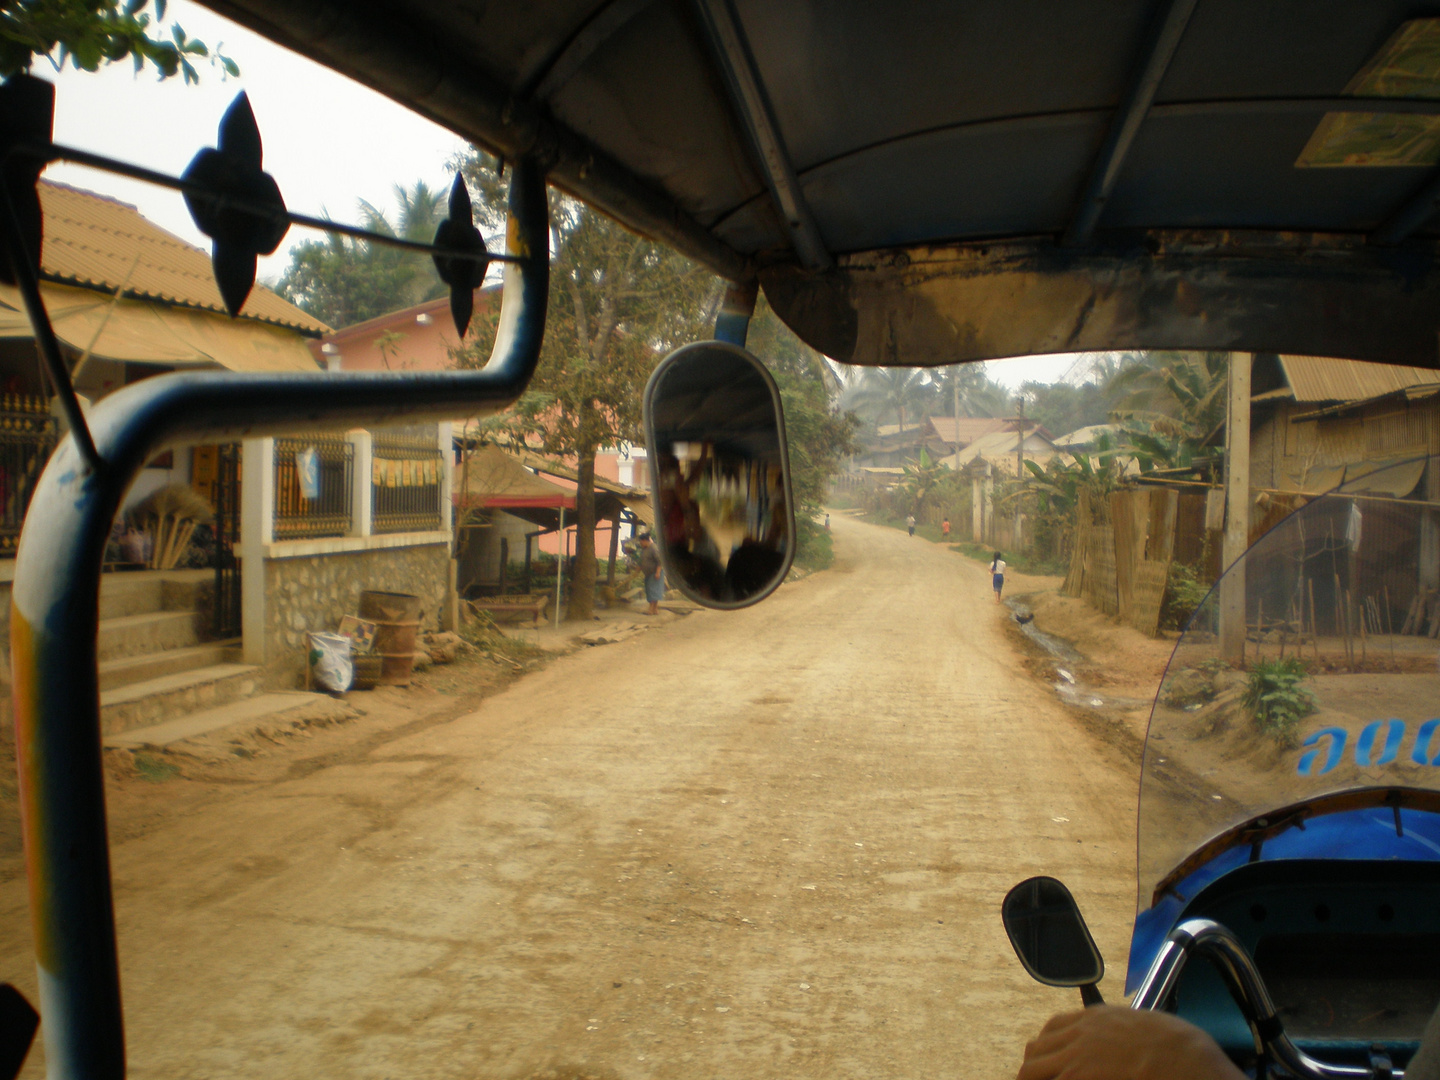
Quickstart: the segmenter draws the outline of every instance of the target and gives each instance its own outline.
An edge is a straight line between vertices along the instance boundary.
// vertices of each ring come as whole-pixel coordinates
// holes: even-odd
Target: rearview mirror
[[[1101,1003],[1095,986],[1104,975],[1104,963],[1074,899],[1063,883],[1051,877],[1032,877],[1013,887],[1002,902],[1002,919],[1008,936],[1022,965],[1033,978],[1046,985],[1061,987],[1080,987],[1086,1004]]]
[[[661,362],[647,384],[644,402],[645,425],[658,544],[667,575],[690,599],[713,608],[736,608],[759,602],[783,581],[794,557],[795,531],[782,408],[777,386],[765,367],[746,350],[717,340],[684,345]]]

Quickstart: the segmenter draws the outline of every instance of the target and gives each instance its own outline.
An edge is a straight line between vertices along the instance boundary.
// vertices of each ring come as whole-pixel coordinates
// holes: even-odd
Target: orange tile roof
[[[43,274],[49,280],[112,292],[123,287],[127,296],[223,313],[225,309],[213,277],[208,253],[187,243],[144,218],[135,207],[112,198],[43,180],[38,187],[44,213]],[[240,317],[294,329],[308,335],[328,333],[329,327],[257,283],[247,300]]]

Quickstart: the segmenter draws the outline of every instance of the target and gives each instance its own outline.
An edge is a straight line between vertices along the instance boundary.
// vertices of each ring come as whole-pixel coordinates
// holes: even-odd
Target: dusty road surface
[[[1080,726],[1023,668],[983,567],[933,544],[835,515],[838,563],[742,613],[700,612],[647,635],[566,656],[460,717],[326,755],[321,735],[284,780],[234,783],[186,811],[126,831],[113,850],[132,1077],[582,1078],[1000,1078],[1014,1075],[1024,1041],[1051,1011],[1076,1007],[1079,995],[1032,984],[1015,964],[996,915],[1003,892],[1022,876],[1047,871],[1071,883],[1111,964],[1105,992],[1119,999],[1133,902],[1134,767]],[[34,993],[23,882],[0,886],[0,974]]]

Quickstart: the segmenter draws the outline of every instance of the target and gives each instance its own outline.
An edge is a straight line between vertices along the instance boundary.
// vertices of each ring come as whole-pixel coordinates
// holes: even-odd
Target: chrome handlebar
[[[1131,1007],[1138,1010],[1158,1010],[1171,995],[1184,967],[1193,954],[1204,952],[1214,961],[1245,1016],[1256,1039],[1278,1064],[1304,1080],[1376,1080],[1377,1072],[1371,1068],[1328,1064],[1311,1057],[1295,1046],[1286,1033],[1254,961],[1238,938],[1224,926],[1209,919],[1192,919],[1181,923],[1168,936],[1135,996]],[[1403,1080],[1403,1070],[1393,1069],[1387,1076]]]

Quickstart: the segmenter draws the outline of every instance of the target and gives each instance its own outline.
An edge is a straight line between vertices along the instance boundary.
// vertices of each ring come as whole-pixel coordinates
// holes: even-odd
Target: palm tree
[[[877,422],[883,416],[894,414],[901,432],[905,431],[907,411],[912,417],[922,414],[933,398],[933,391],[922,369],[897,367],[876,367],[866,369],[850,396],[850,406],[860,412],[868,414]]]
[[[427,242],[433,240],[440,223],[448,214],[448,196],[444,191],[432,188],[422,180],[418,180],[409,188],[396,184],[393,188],[399,210],[394,224],[387,213],[365,200],[360,200],[361,217],[366,227],[375,232],[408,240]],[[430,258],[372,243],[368,245],[373,260],[398,271],[399,285],[394,307],[402,308],[444,295],[446,291]]]
[[[982,363],[963,363],[927,369],[927,375],[936,392],[942,415],[953,415],[958,395],[960,416],[985,417],[1001,415],[1006,411],[1008,403],[1006,389],[990,380]]]
[[[1109,383],[1107,388],[1118,402],[1111,415],[1119,422],[1136,422],[1165,437],[1200,442],[1224,420],[1229,354],[1224,352],[1150,352],[1124,367]]]

